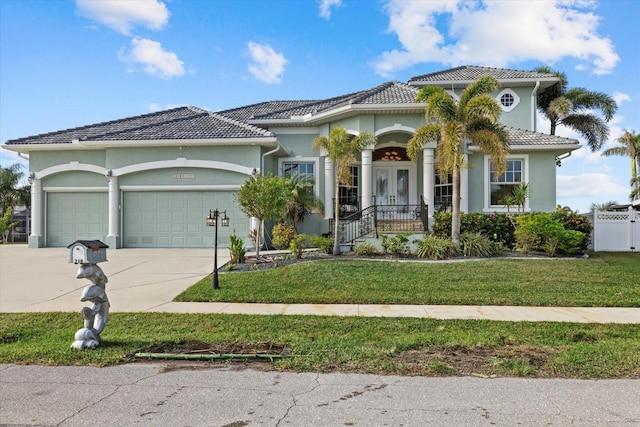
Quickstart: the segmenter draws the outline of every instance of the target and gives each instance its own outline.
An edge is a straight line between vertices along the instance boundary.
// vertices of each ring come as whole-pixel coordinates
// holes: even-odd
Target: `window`
[[[452,174],[448,174],[446,181],[442,180],[437,170],[435,173],[434,198],[434,211],[449,211],[452,205],[453,186],[452,183]]]
[[[503,111],[508,112],[512,111],[520,102],[520,97],[512,90],[507,88],[503,90],[497,95],[495,99],[499,102]]]
[[[509,93],[506,93],[502,95],[500,99],[500,103],[505,107],[509,107],[513,105],[515,101],[513,95]]]
[[[301,178],[307,177],[309,176],[315,179],[315,172],[314,174],[315,166],[314,162],[283,162],[282,164],[283,176],[287,177],[297,173]]]
[[[511,195],[515,186],[523,182],[524,174],[524,159],[509,159],[507,162],[507,166],[505,171],[502,175],[497,176],[491,162],[489,162],[490,166],[490,175],[491,179],[490,188],[490,206],[504,206],[506,197]]]
[[[316,172],[318,168],[317,158],[304,158],[300,157],[298,158],[285,158],[279,159],[279,168],[281,171],[281,176],[286,177],[296,174],[302,178],[311,177],[313,180],[313,192],[318,196],[318,186],[316,185],[317,181]]]
[[[351,166],[351,181],[348,185],[344,183],[339,183],[338,197],[341,213],[346,214],[353,212],[357,212],[360,208],[359,185],[359,166]]]

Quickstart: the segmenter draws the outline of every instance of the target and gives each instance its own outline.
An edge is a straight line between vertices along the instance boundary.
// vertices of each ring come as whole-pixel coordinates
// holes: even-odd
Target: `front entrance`
[[[405,205],[416,204],[415,173],[415,166],[410,162],[374,162],[373,172],[375,181],[375,193],[377,205]]]

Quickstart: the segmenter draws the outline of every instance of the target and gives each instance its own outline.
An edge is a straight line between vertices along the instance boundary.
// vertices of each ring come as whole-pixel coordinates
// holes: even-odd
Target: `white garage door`
[[[225,210],[230,218],[230,227],[218,227],[218,245],[222,247],[228,246],[229,236],[234,233],[247,242],[250,221],[245,214],[240,211],[233,192],[170,191],[165,192],[123,192],[123,247],[214,247],[214,227],[207,227],[205,219],[211,209]]]
[[[46,204],[47,213],[46,218],[46,247],[65,247],[77,240],[105,240],[108,230],[108,196],[106,192],[102,193],[87,192],[83,193],[47,193]]]

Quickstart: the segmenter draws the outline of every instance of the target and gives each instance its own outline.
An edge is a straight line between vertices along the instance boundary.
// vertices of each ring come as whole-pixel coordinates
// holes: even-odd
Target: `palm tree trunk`
[[[340,255],[341,253],[340,249],[339,228],[339,202],[338,198],[339,190],[339,183],[337,175],[335,178],[336,184],[335,188],[334,211],[334,240],[333,255]]]
[[[451,232],[452,240],[455,245],[459,245],[460,237],[460,181],[461,177],[460,170],[457,166],[452,174],[452,227]]]

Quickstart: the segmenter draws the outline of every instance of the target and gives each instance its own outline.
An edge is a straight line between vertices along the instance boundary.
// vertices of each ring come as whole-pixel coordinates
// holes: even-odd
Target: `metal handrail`
[[[380,231],[385,232],[424,232],[428,231],[428,208],[421,195],[419,204],[405,205],[377,205],[374,198],[374,205],[358,211],[344,214],[339,217],[339,244],[350,244],[355,240],[370,233],[375,232],[377,238]],[[332,217],[329,221],[330,229],[334,229],[335,221]]]

